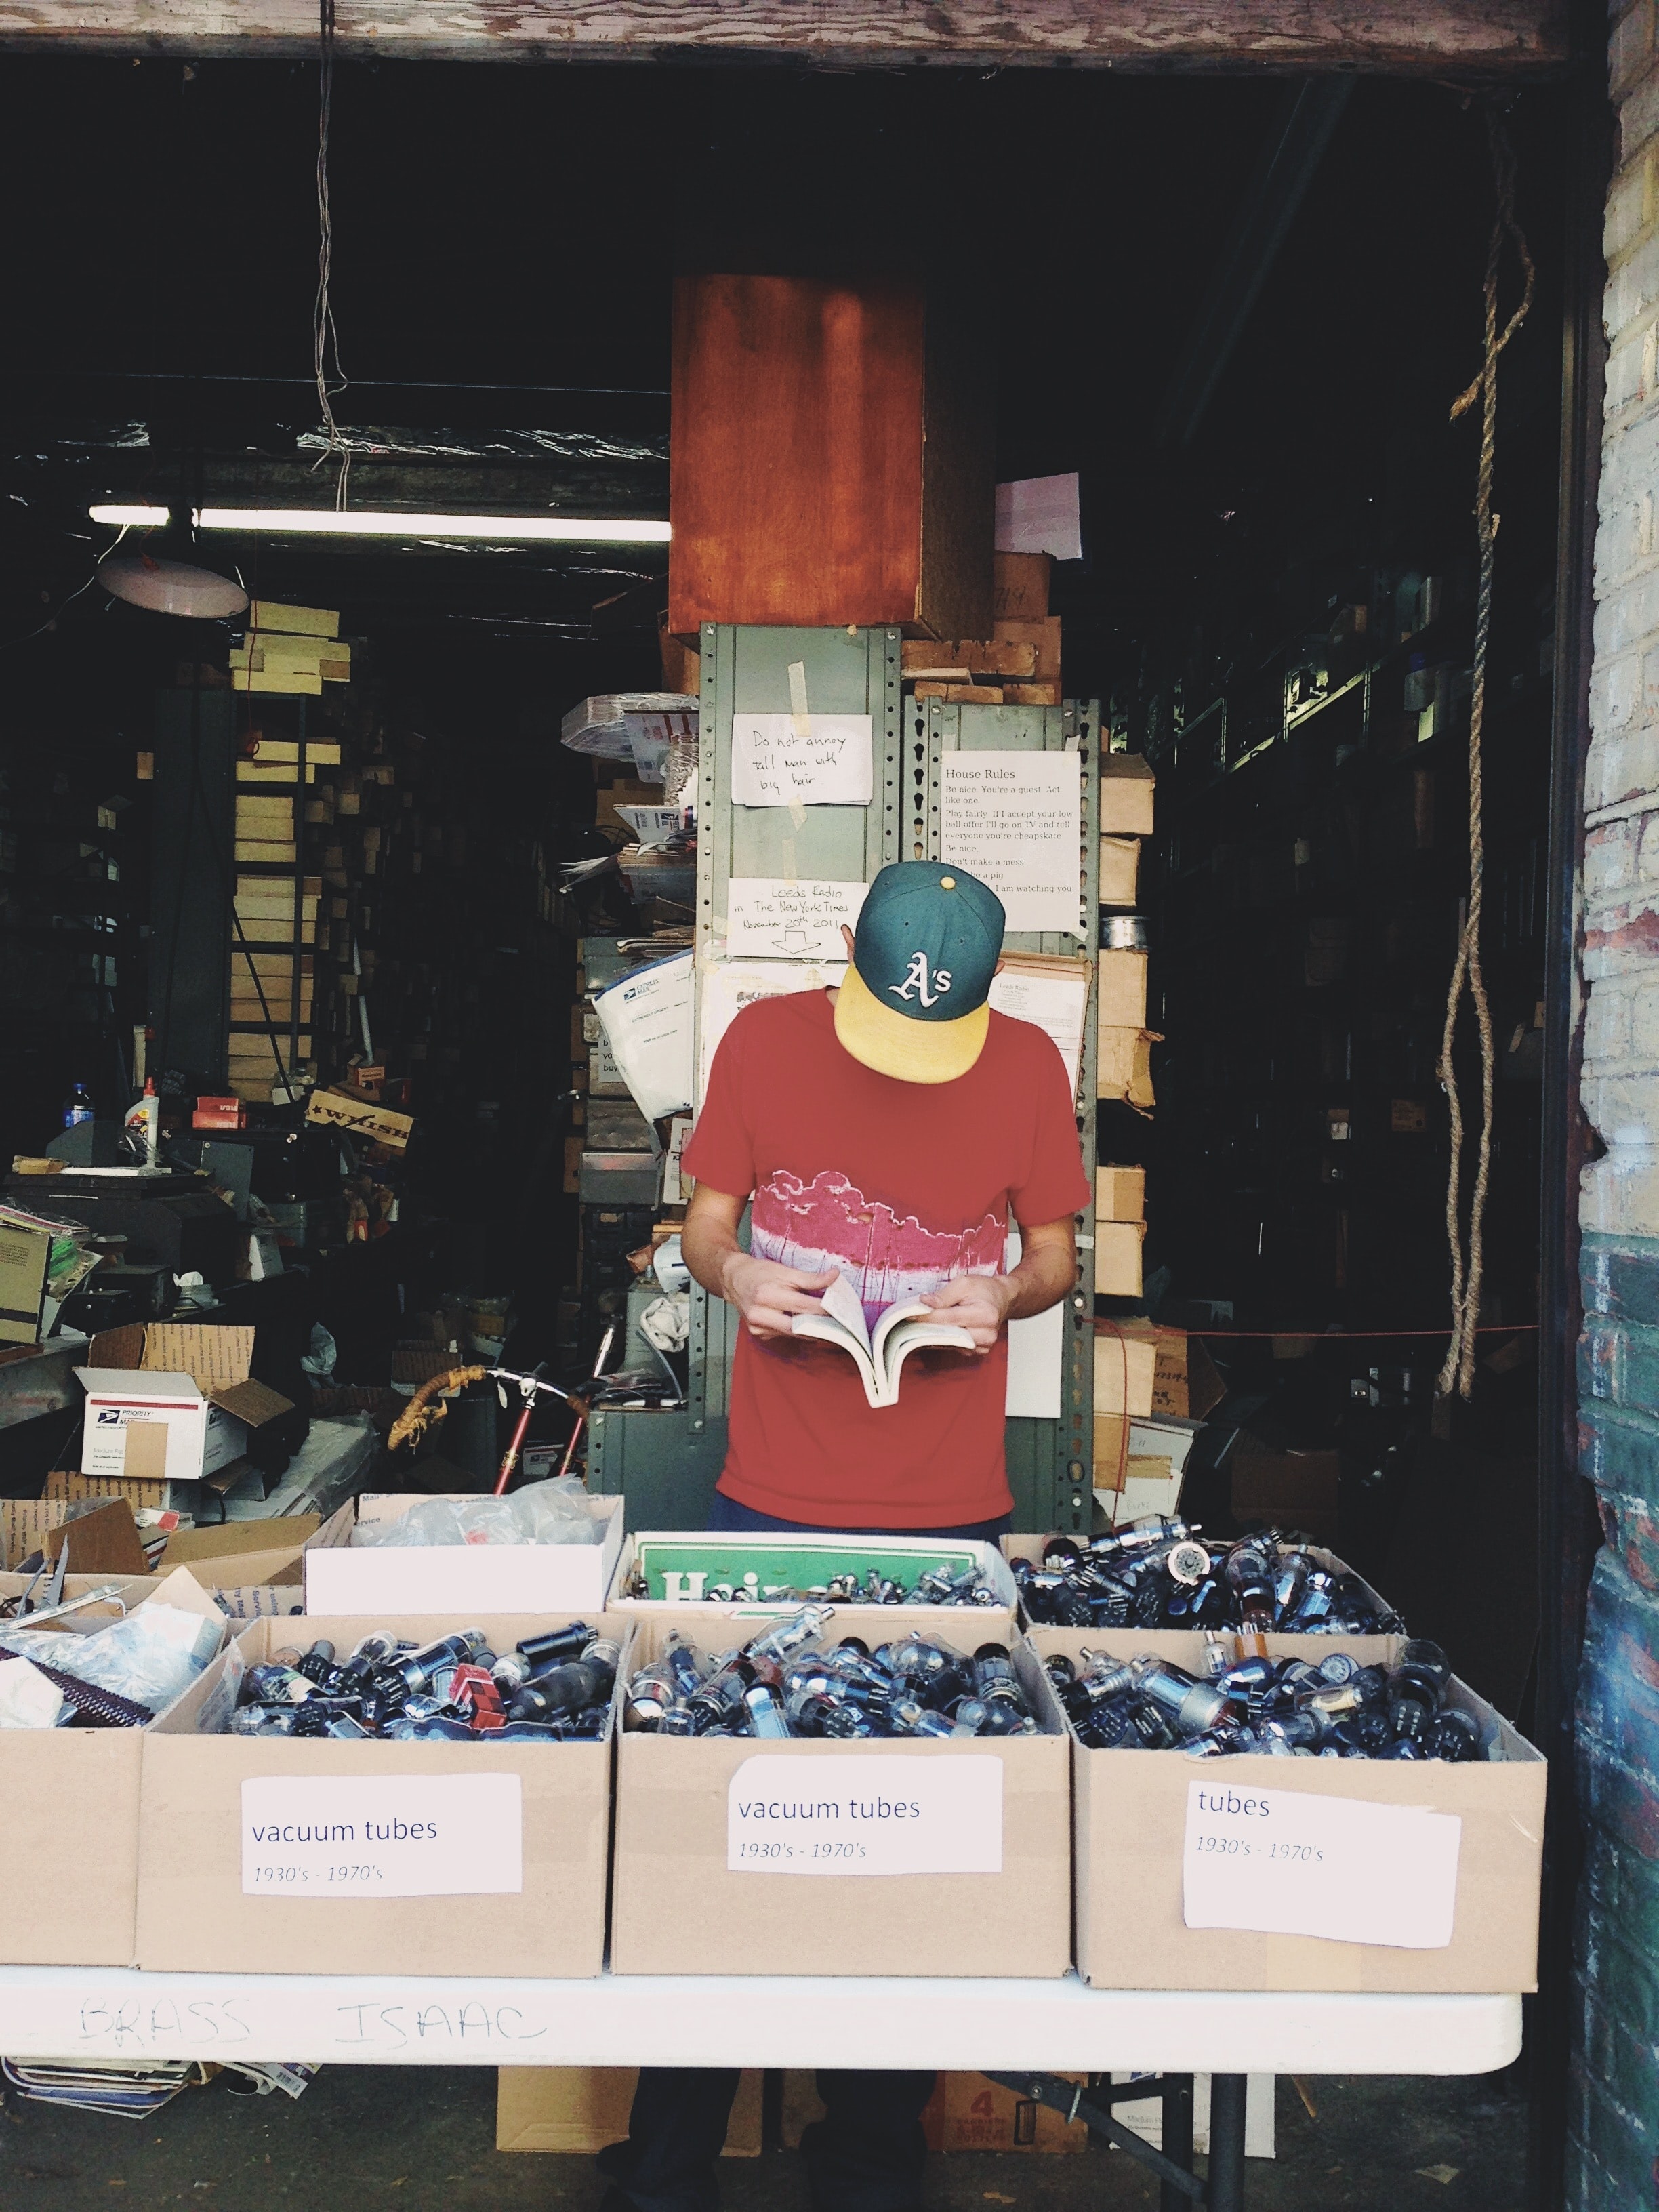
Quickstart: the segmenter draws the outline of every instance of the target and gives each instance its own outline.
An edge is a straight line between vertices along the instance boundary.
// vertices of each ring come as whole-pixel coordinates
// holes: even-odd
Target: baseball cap
[[[1000,953],[1006,918],[1002,903],[987,886],[959,867],[941,862],[908,861],[885,866],[870,885],[857,925],[854,957],[836,1001],[835,1024],[838,1040],[852,1056],[878,1073],[911,1083],[939,1084],[954,1080],[975,1066],[988,1034],[988,993]]]

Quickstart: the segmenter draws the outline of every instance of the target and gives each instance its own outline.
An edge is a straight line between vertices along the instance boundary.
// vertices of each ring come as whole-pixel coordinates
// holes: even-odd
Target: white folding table
[[[609,1976],[580,1981],[149,1973],[95,1967],[0,1967],[0,2051],[11,2057],[97,2061],[160,2057],[374,2064],[817,2067],[981,2071],[1086,2119],[1158,2172],[1164,2212],[1199,2203],[1212,2212],[1240,2212],[1243,2201],[1245,2073],[1475,2075],[1507,2066],[1522,2047],[1520,1996],[1090,1990],[1073,1973],[1060,1980]],[[1109,2121],[1110,2090],[1084,2091],[1054,2078],[1059,2070],[1103,2075],[1127,2071],[1164,2077],[1165,2155]],[[1192,2178],[1190,2077],[1212,2075],[1210,2167],[1205,2182]],[[1121,2096],[1158,2094],[1158,2083],[1140,2080]]]

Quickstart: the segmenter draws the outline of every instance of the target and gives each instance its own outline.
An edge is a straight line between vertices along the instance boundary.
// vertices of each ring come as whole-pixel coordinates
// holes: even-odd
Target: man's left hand
[[[1018,1291],[1011,1277],[970,1274],[954,1277],[936,1291],[925,1294],[925,1302],[936,1311],[941,1320],[967,1330],[973,1337],[976,1356],[986,1356],[997,1342]]]

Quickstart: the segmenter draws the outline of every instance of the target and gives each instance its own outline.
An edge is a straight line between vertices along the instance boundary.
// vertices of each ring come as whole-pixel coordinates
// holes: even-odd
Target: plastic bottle
[[[123,1124],[133,1150],[143,1152],[140,1164],[154,1167],[158,1162],[160,1132],[160,1104],[153,1078],[147,1077],[143,1095],[128,1109]]]
[[[64,1101],[63,1112],[63,1127],[67,1129],[83,1122],[90,1122],[95,1119],[95,1108],[88,1088],[83,1082],[76,1082]]]

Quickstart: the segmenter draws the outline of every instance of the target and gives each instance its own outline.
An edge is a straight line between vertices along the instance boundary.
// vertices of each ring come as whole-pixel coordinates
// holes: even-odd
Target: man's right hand
[[[737,1250],[727,1255],[721,1269],[720,1294],[738,1309],[751,1335],[763,1340],[789,1335],[793,1315],[822,1311],[821,1293],[836,1280],[835,1272],[811,1273]]]

